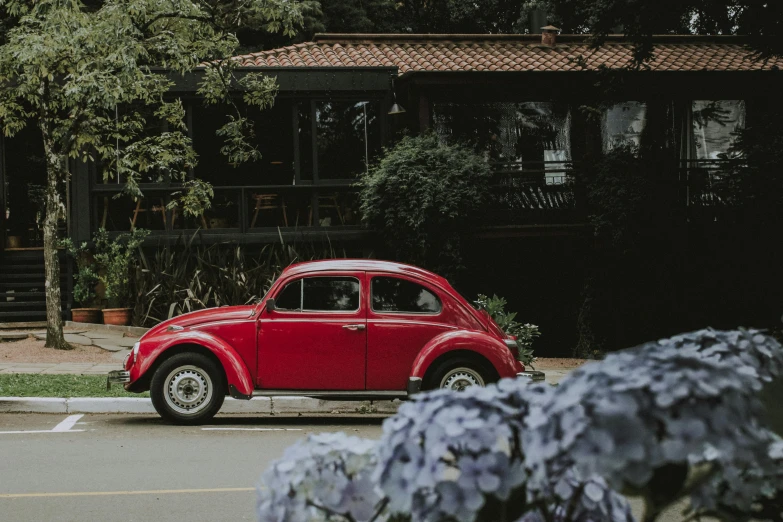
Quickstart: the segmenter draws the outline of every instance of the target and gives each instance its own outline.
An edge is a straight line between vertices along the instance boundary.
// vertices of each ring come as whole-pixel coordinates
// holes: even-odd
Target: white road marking
[[[77,421],[83,417],[83,413],[78,415],[72,415],[68,417],[52,429],[52,432],[62,432],[69,431],[77,422]]]
[[[104,496],[125,495],[145,495],[168,494],[207,493],[242,492],[256,491],[257,488],[241,487],[243,488],[221,488],[199,489],[161,490],[111,491],[83,492],[64,492],[42,493],[24,493],[0,494],[0,499],[25,498],[56,497]]]
[[[83,413],[78,415],[71,415],[58,424],[51,430],[30,430],[8,431],[0,431],[0,434],[25,434],[48,433],[69,433],[82,432],[86,430],[78,430],[70,429],[83,417]]]
[[[228,427],[224,428],[202,428],[202,430],[207,431],[302,431],[302,429],[284,428],[241,428]]]
[[[48,433],[64,433],[62,432],[56,432],[52,430],[29,430],[25,431],[23,430],[21,431],[0,431],[0,434],[25,434]],[[69,430],[65,433],[71,433],[82,432],[86,430]]]

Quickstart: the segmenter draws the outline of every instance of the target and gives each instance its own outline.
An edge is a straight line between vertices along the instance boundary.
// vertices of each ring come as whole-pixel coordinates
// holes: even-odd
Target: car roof
[[[293,264],[286,268],[281,275],[290,276],[325,271],[362,271],[383,272],[395,274],[414,276],[421,279],[438,285],[448,289],[452,287],[445,278],[429,271],[410,265],[389,261],[366,259],[332,259],[328,260],[311,261]]]

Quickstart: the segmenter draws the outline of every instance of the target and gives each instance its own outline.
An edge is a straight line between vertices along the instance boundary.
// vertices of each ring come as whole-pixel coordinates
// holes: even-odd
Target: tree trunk
[[[40,122],[47,166],[47,180],[45,196],[44,241],[45,281],[47,332],[45,347],[67,350],[73,348],[64,340],[61,303],[60,270],[57,246],[58,242],[57,229],[61,205],[58,189],[58,181],[67,174],[65,170],[66,157],[56,152],[49,131],[48,123],[43,118]]]

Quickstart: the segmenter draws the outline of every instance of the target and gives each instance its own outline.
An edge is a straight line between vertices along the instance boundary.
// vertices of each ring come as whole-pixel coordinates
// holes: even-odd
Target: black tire
[[[423,390],[432,390],[442,388],[445,380],[452,379],[466,383],[471,382],[477,378],[479,382],[474,382],[473,385],[485,385],[497,382],[498,374],[489,362],[482,360],[477,357],[462,355],[455,355],[438,362],[428,371],[423,384]],[[459,383],[452,381],[452,386],[444,386],[454,389],[461,389]]]
[[[183,425],[195,425],[204,423],[209,420],[220,410],[225,398],[226,390],[223,373],[216,363],[206,356],[198,353],[180,353],[164,361],[156,370],[151,381],[150,394],[153,405],[162,418],[173,423]]]

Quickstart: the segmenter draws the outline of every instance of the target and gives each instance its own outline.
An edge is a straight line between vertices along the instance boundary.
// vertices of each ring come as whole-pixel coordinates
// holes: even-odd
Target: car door
[[[275,296],[276,308],[272,311],[263,310],[259,320],[258,339],[258,386],[265,389],[316,390],[364,390],[366,363],[366,301],[363,297],[365,273],[331,273],[294,278],[283,284]]]
[[[415,358],[423,347],[434,337],[457,327],[446,321],[449,296],[441,296],[437,289],[414,278],[383,273],[367,273],[367,279],[369,288],[367,324],[368,332],[367,365],[367,390],[404,390]]]

